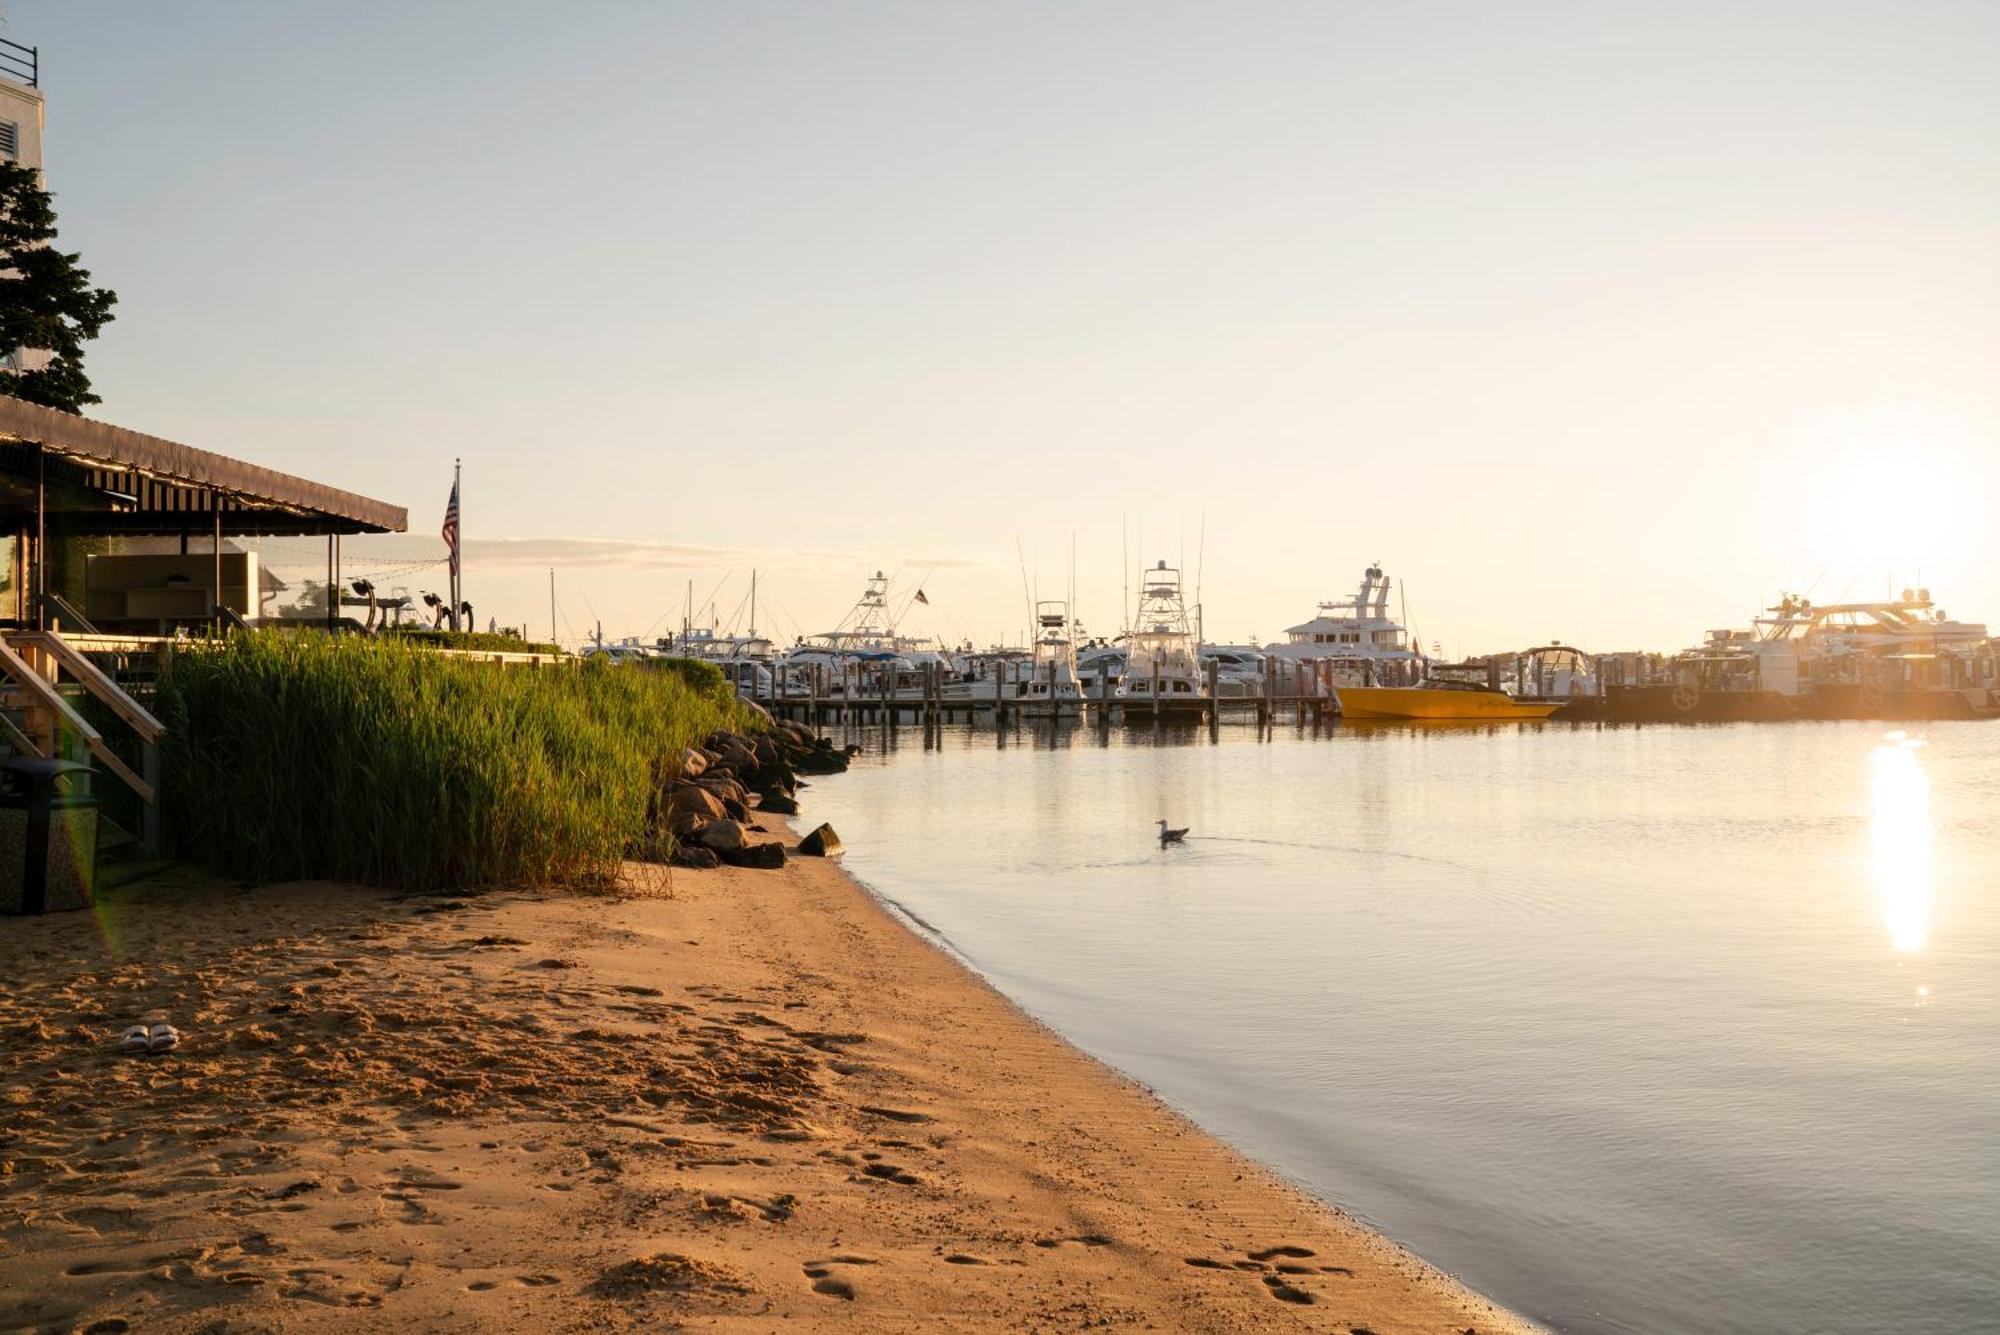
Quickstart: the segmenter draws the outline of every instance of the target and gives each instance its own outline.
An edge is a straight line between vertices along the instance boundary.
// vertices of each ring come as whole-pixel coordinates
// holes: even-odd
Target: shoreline
[[[114,890],[98,913],[13,921],[0,943],[0,1012],[10,1016],[0,1068],[0,1327],[204,1330],[387,1328],[543,1330],[847,1328],[981,1330],[1132,1329],[1511,1332],[1536,1329],[1227,1146],[1027,1014],[833,862],[795,857],[781,870],[678,871],[660,898],[658,868],[634,869],[641,893],[611,898],[503,894],[438,900],[314,883],[241,891],[201,877]],[[182,1026],[184,1048],[157,1059],[118,1057],[107,1046],[124,1022],[158,1013]]]

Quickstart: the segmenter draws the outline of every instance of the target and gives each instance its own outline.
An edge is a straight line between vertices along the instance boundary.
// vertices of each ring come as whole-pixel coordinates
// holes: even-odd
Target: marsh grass
[[[510,885],[583,887],[611,883],[623,857],[665,852],[647,831],[648,812],[660,777],[687,747],[717,728],[750,726],[746,712],[721,683],[597,662],[528,669],[457,658],[391,637],[334,637],[312,632],[265,631],[174,654],[160,683],[159,710],[169,734],[163,748],[163,831],[173,854],[255,882],[323,877],[421,891]]]

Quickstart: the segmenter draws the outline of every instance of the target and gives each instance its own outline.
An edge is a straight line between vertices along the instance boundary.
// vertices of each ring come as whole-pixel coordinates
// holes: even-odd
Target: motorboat
[[[1334,691],[1343,720],[1426,720],[1533,721],[1547,718],[1564,704],[1558,700],[1523,700],[1499,689],[1475,683],[1430,679],[1408,686],[1335,686]]]

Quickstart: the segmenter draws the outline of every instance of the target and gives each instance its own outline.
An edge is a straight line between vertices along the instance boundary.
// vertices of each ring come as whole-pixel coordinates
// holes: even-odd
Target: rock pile
[[[754,843],[747,839],[756,811],[788,816],[798,812],[796,795],[801,775],[825,775],[846,771],[850,754],[795,722],[775,721],[768,732],[750,734],[719,731],[708,736],[701,747],[688,749],[666,766],[657,786],[649,823],[654,832],[673,836],[675,864],[690,867],[738,866],[775,869],[785,863],[785,848],[779,843]]]

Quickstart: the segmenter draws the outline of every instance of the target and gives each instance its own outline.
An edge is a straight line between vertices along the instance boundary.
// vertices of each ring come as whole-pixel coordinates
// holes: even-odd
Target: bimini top
[[[407,531],[407,509],[209,451],[0,395],[0,509],[34,509],[39,488],[51,523],[72,533],[165,534],[208,531],[219,517],[225,535],[346,534]]]

